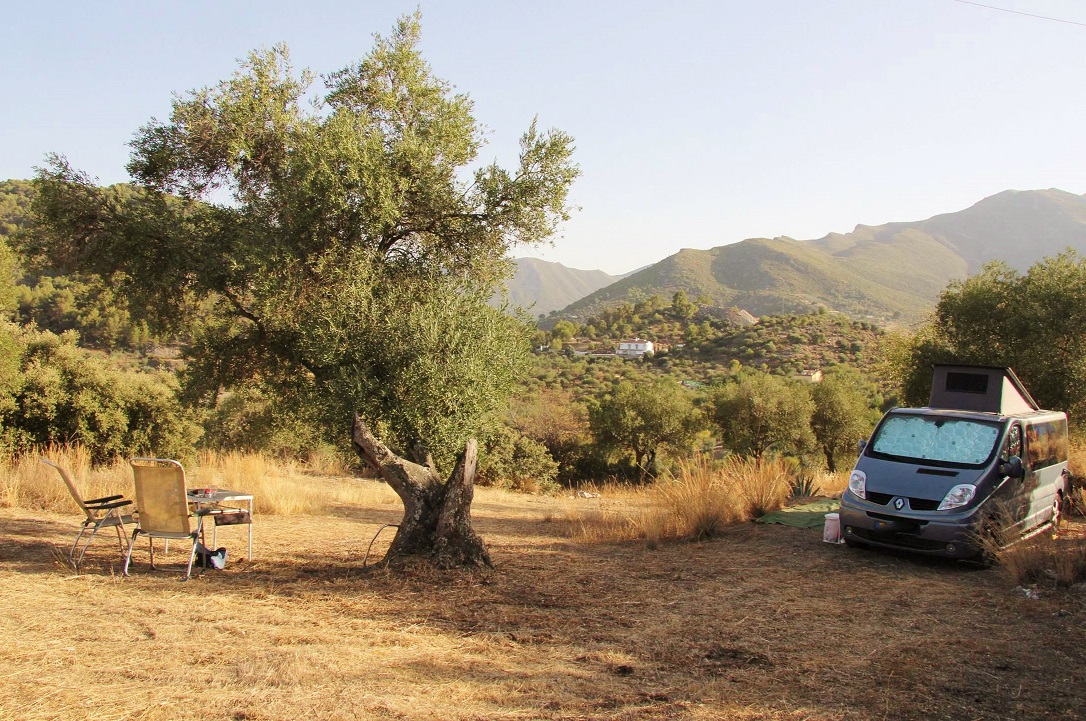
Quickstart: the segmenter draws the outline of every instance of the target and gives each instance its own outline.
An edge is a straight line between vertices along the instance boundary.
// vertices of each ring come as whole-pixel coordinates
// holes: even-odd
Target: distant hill
[[[565,317],[584,317],[633,296],[659,295],[666,299],[682,288],[693,300],[701,296],[720,307],[737,306],[756,314],[806,312],[821,306],[860,318],[915,320],[931,307],[949,282],[977,271],[988,260],[1003,259],[1019,271],[1070,246],[1086,255],[1086,197],[1054,189],[1033,191],[1006,191],[985,199],[967,209],[915,222],[898,222],[877,226],[857,226],[854,232],[805,241],[782,237],[773,239],[757,238],[706,250],[686,249],[574,302],[560,313]]]
[[[613,283],[623,277],[610,275],[599,270],[581,270],[569,268],[559,263],[530,258],[519,258],[514,260],[517,272],[507,284],[508,297],[512,304],[528,308],[533,315],[549,313],[563,308],[603,287]]]

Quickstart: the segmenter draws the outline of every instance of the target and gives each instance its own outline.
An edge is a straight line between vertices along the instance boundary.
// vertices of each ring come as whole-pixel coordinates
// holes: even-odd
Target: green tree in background
[[[679,452],[689,449],[702,425],[701,414],[696,408],[689,392],[673,381],[664,379],[653,382],[638,383],[623,381],[590,412],[590,425],[597,440],[601,445],[631,450],[642,482],[655,463],[659,447],[664,447]]]
[[[570,480],[590,448],[591,436],[587,410],[584,405],[575,401],[571,393],[556,387],[544,387],[535,395],[514,397],[510,412],[509,425],[521,435],[540,443],[558,464],[559,477],[563,480]]]
[[[784,452],[801,452],[810,447],[813,440],[810,423],[813,411],[813,404],[808,388],[783,377],[757,371],[743,372],[736,380],[726,383],[714,392],[712,399],[712,419],[720,430],[724,446],[736,452],[760,458],[768,451]]]
[[[897,348],[895,366],[904,404],[922,405],[928,402],[931,378],[930,365],[936,361],[1012,367],[1041,407],[1067,411],[1078,419],[1086,418],[1086,259],[1070,250],[1040,261],[1023,274],[1000,262],[987,263],[977,275],[951,284],[941,295],[932,323]]]
[[[39,174],[36,210],[41,224],[29,248],[60,268],[74,267],[101,275],[123,270],[117,291],[162,330],[178,329],[198,319],[186,382],[188,393],[214,405],[223,390],[252,383],[294,404],[332,436],[342,436],[355,414],[352,442],[364,460],[377,468],[405,502],[405,515],[388,557],[424,554],[443,564],[490,563],[469,516],[476,447],[471,441],[447,482],[436,475],[507,400],[528,351],[529,330],[524,322],[486,304],[510,269],[507,253],[515,244],[544,241],[568,214],[567,191],[579,171],[571,161],[572,140],[561,131],[539,132],[534,123],[522,137],[519,162],[513,169],[475,164],[483,139],[468,98],[434,75],[419,53],[420,28],[418,15],[404,18],[360,63],[325,76],[325,91],[310,108],[311,75],[292,71],[285,46],[254,52],[231,79],[175,99],[169,123],[151,122],[136,134],[129,169],[140,191],[125,197],[112,188],[100,189],[57,157]],[[410,458],[402,458],[376,439],[372,427]]]
[[[557,489],[558,464],[544,445],[519,433],[508,426],[500,425],[483,436],[479,472],[479,484],[528,492],[545,492]]]
[[[821,382],[814,384],[811,390],[813,405],[811,420],[811,429],[826,459],[827,467],[830,472],[837,472],[839,460],[856,454],[858,440],[868,438],[877,420],[877,412],[870,407],[875,388],[853,369],[842,368],[826,374]]]
[[[698,309],[697,305],[693,303],[689,300],[685,291],[679,290],[673,295],[672,306],[672,313],[676,319],[683,321],[687,321],[694,317]]]
[[[0,419],[5,427],[10,425],[10,414],[17,408],[17,394],[24,382],[22,370],[22,345],[19,338],[19,327],[10,321],[16,298],[14,281],[15,265],[14,257],[4,240],[0,237]],[[10,450],[13,445],[9,428],[3,427],[0,431],[0,450]]]
[[[0,339],[0,410],[4,445],[10,450],[22,452],[52,444],[81,444],[90,451],[93,463],[106,463],[117,457],[154,452],[181,458],[189,457],[200,430],[190,415],[178,404],[172,375],[126,372],[110,367],[105,360],[77,347],[75,333],[60,335],[7,325]]]

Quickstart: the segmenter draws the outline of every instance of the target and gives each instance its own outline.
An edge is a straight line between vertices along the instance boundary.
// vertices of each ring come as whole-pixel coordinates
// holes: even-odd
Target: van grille
[[[862,540],[916,550],[929,551],[943,550],[946,542],[920,538],[905,534],[881,534],[862,529],[853,529],[853,535]]]
[[[940,501],[927,499],[907,497],[911,511],[933,511],[938,508]],[[865,497],[871,502],[880,505],[888,505],[896,496],[889,494],[879,493],[868,491]]]

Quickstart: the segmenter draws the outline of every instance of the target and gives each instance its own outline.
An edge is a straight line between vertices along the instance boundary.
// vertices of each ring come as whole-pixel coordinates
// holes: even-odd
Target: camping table
[[[231,503],[246,502],[248,506],[248,555],[247,560],[252,560],[252,525],[253,495],[239,491],[224,489],[217,489],[210,494],[201,493],[198,489],[188,489],[187,494],[188,501],[198,510],[209,506],[213,507],[220,506],[224,503]],[[217,524],[213,524],[212,550],[216,546]]]

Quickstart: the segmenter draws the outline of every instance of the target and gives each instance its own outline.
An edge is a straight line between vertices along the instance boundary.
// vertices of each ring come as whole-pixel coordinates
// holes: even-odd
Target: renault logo
[[[898,510],[902,510],[905,504],[905,500],[901,497],[897,497],[893,502],[894,507]]]

